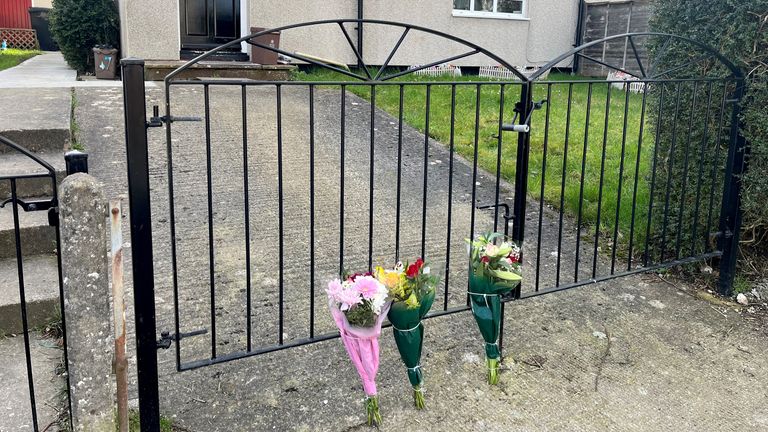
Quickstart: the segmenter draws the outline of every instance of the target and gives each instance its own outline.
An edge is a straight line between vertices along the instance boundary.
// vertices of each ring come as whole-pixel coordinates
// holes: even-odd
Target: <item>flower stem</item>
[[[414,386],[413,396],[414,400],[414,404],[416,408],[420,410],[425,408],[425,403],[423,391],[420,386]]]
[[[366,398],[365,403],[367,417],[367,426],[380,426],[382,422],[382,418],[380,413],[378,401],[378,396],[373,396]]]
[[[488,383],[491,385],[497,385],[499,380],[498,373],[499,359],[495,359],[487,358],[486,361],[488,377]]]

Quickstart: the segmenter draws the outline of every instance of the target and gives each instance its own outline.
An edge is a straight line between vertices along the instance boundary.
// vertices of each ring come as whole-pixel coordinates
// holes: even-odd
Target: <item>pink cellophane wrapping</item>
[[[376,396],[377,392],[375,380],[379,365],[379,338],[382,324],[388,313],[390,303],[385,304],[373,327],[359,327],[350,325],[344,313],[331,301],[329,305],[333,318],[340,331],[341,339],[350,358],[361,378],[366,396]]]

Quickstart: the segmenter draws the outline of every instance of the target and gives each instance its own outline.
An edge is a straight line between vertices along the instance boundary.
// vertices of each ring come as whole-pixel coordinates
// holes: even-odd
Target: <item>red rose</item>
[[[489,258],[486,256],[482,256],[480,260],[482,263],[486,263],[486,265],[489,261]]]
[[[416,277],[424,264],[424,261],[420,258],[416,260],[417,261],[409,266],[408,267],[406,273],[407,277],[412,278]]]
[[[511,263],[515,263],[519,262],[519,257],[520,256],[511,254],[507,257]]]

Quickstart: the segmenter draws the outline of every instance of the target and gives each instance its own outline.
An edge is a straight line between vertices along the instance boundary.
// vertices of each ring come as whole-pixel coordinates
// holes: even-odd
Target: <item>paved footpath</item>
[[[738,307],[717,305],[695,298],[693,287],[665,282],[654,275],[640,275],[518,302],[507,308],[504,370],[497,388],[485,385],[481,343],[471,316],[466,313],[428,320],[423,365],[426,374],[427,410],[414,411],[404,369],[388,329],[382,333],[378,385],[384,419],[382,430],[556,431],[759,430],[768,428],[768,364],[766,331]],[[174,349],[159,352],[162,413],[192,431],[233,431],[292,430],[313,431],[364,430],[361,386],[338,339],[181,373],[175,371]],[[217,355],[241,351],[245,344],[244,195],[240,89],[211,90],[211,126]],[[277,205],[274,91],[250,88],[248,96],[249,180],[253,307],[252,337],[255,348],[273,344],[277,338]],[[172,136],[180,315],[182,332],[211,327],[211,318],[205,137],[202,123],[176,123]],[[308,248],[308,137],[306,91],[285,89],[283,96],[284,189],[286,208],[285,341],[307,337],[310,293]],[[339,93],[321,88],[316,95],[316,271],[315,308],[317,333],[333,330],[323,301],[322,282],[338,270]],[[127,192],[120,89],[76,89],[79,140],[90,154],[91,173],[102,181],[109,197],[125,196]],[[365,266],[368,247],[368,103],[348,94],[346,153],[345,262],[350,268]],[[167,157],[164,130],[149,129],[158,330],[173,330],[174,302],[169,240]],[[394,213],[396,122],[380,111],[376,115],[375,227],[374,262],[391,259]],[[419,253],[424,136],[406,126],[403,153],[409,156],[403,171],[402,255]],[[448,305],[463,304],[462,243],[471,213],[471,165],[457,159],[453,178],[452,251]],[[427,255],[439,263],[445,260],[447,153],[440,143],[430,142]],[[175,115],[202,115],[203,93],[198,88],[181,88],[171,95]],[[211,334],[182,340],[182,362],[211,358]],[[551,269],[556,235],[545,229],[542,262]],[[493,197],[492,178],[482,175],[477,196],[481,201]],[[148,90],[148,110],[163,99],[161,89]],[[488,214],[477,214],[478,227],[488,228],[492,222]],[[545,224],[555,223],[555,215],[546,213]],[[503,189],[502,200],[511,198],[508,188]],[[129,296],[129,324],[134,314]],[[529,253],[526,268],[536,259]]]
[[[0,89],[19,88],[27,89],[34,88],[61,88],[84,87],[122,87],[121,81],[102,80],[93,80],[77,81],[77,72],[67,66],[61,52],[45,52],[26,61],[15,67],[0,71]]]

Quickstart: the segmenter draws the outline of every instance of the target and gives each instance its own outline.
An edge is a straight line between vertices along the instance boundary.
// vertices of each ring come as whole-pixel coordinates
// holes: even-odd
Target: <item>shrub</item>
[[[747,86],[742,105],[742,132],[749,144],[748,170],[742,181],[742,207],[743,211],[742,240],[756,244],[768,237],[768,208],[762,200],[768,195],[768,125],[768,94],[766,86],[768,75],[768,0],[727,0],[712,2],[703,2],[699,0],[654,0],[650,24],[651,30],[684,36],[714,47],[747,74]],[[692,172],[687,177],[683,175],[685,164],[670,152],[671,120],[662,118],[662,138],[659,143],[659,150],[663,156],[660,160],[659,193],[655,194],[656,202],[663,202],[667,188],[671,189],[673,197],[681,196],[688,200],[693,193]],[[695,151],[690,164],[701,163],[707,169],[713,168],[719,178],[714,189],[714,231],[717,231],[717,220],[722,191],[722,177],[728,139],[725,135],[720,142],[719,158],[716,153]],[[703,119],[703,108],[696,111],[687,108],[693,96],[692,88],[683,86],[679,127],[687,128],[693,118]],[[693,213],[687,206],[681,217],[675,208],[670,209],[668,216],[675,223],[669,228],[677,231],[678,227],[703,226],[693,219]],[[670,65],[691,59],[702,54],[687,52],[682,47],[674,54],[661,61]],[[711,75],[717,61],[701,62],[701,67]],[[714,119],[709,121],[710,132],[720,129]],[[698,128],[693,133],[693,143],[702,136]],[[714,89],[715,97],[721,97],[722,87]],[[660,217],[664,214],[655,206],[656,216]],[[701,70],[687,72],[700,76]],[[726,118],[722,125],[729,126],[731,122]],[[723,71],[716,71],[713,75],[722,75]],[[710,141],[712,147],[717,148],[715,141]],[[725,109],[725,116],[729,116],[730,110]],[[704,95],[700,87],[699,98]],[[678,136],[678,149],[682,143]],[[677,225],[678,216],[683,223]],[[708,120],[703,120],[701,130]]]
[[[92,48],[97,45],[107,45],[117,48],[119,44],[119,17],[115,0],[53,0],[53,7],[50,17],[50,27],[54,38],[58,44],[65,59],[70,66],[80,72],[93,71],[93,59]]]

